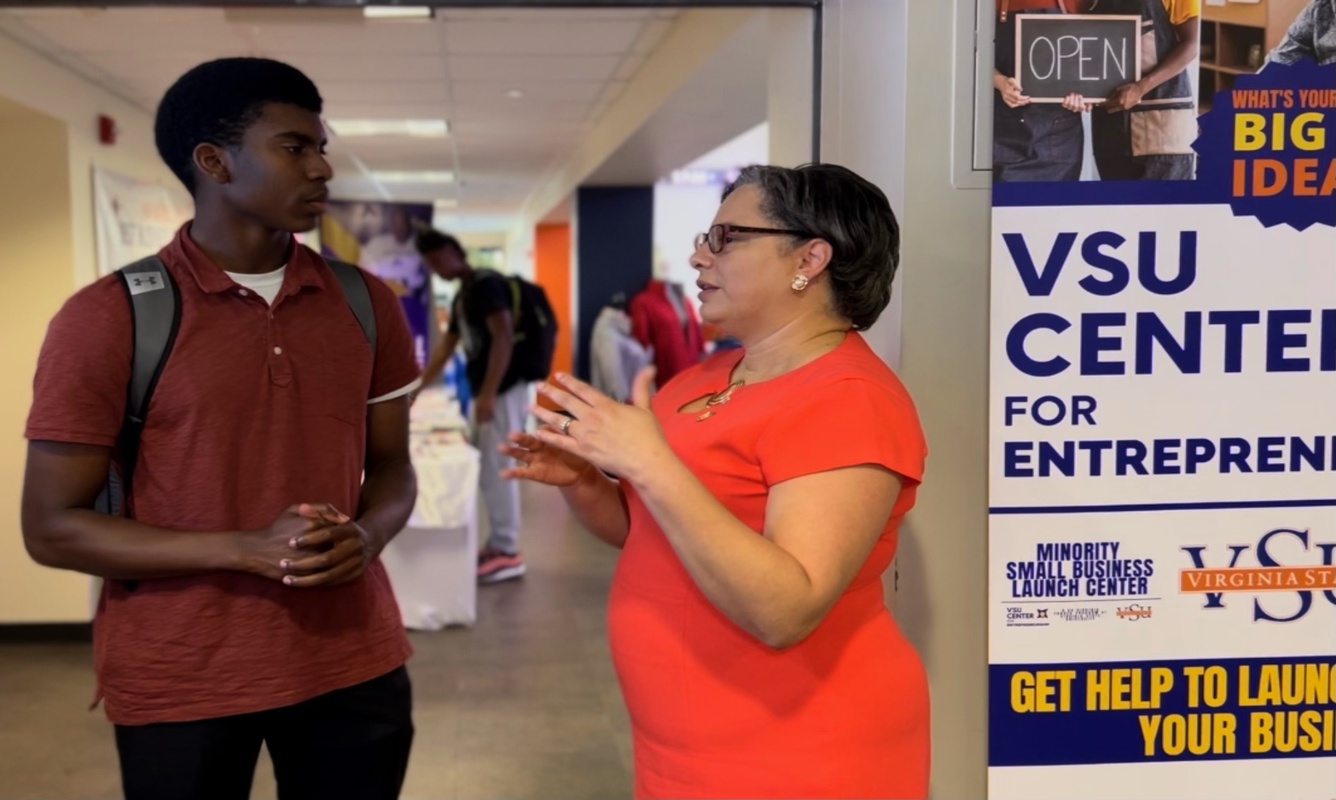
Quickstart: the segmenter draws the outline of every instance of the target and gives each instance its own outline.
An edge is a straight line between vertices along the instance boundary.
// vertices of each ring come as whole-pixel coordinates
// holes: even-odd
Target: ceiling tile
[[[451,56],[448,60],[450,80],[459,81],[525,82],[554,81],[605,81],[616,68],[620,59],[616,56],[547,56],[525,57],[501,56]]]
[[[594,102],[546,102],[539,100],[524,102],[516,102],[503,97],[489,100],[457,101],[454,107],[454,116],[460,119],[483,117],[500,121],[505,120],[561,120],[582,118],[592,106]]]
[[[71,9],[68,14],[46,16],[20,17],[24,24],[42,36],[58,43],[58,49],[86,53],[154,53],[166,46],[184,52],[201,50],[206,53],[246,51],[248,45],[224,22],[222,9],[196,8],[167,8],[163,9],[112,9],[92,13]]]
[[[374,119],[434,119],[443,117],[450,121],[453,128],[454,123],[449,107],[443,104],[426,102],[370,103],[351,103],[331,100],[326,103],[323,115],[329,119],[337,118]]]
[[[375,161],[378,169],[383,164],[396,163],[418,163],[427,161],[438,162],[453,160],[454,145],[447,139],[415,139],[395,137],[351,137],[339,139],[340,148],[354,153],[369,164]]]
[[[517,105],[530,104],[536,102],[593,102],[599,97],[605,86],[604,81],[537,81],[502,83],[498,82],[468,82],[454,81],[452,90],[454,99],[458,102],[489,102],[500,97]],[[524,94],[519,98],[509,98],[508,91],[519,88]]]
[[[445,22],[446,44],[451,55],[497,55],[510,54],[528,56],[555,55],[582,55],[621,54],[635,44],[643,26],[637,21],[577,22],[571,21],[530,22],[522,26],[509,22]]]
[[[652,21],[646,24],[632,49],[635,53],[643,55],[651,53],[662,41],[674,23],[669,20],[660,19]]]
[[[643,65],[646,57],[639,54],[630,54],[625,57],[613,75],[613,79],[619,81],[630,81]]]
[[[444,61],[438,57],[426,56],[376,55],[353,54],[341,56],[321,55],[296,55],[290,59],[293,64],[308,74],[318,84],[330,82],[380,81],[418,81],[443,79],[445,75]]]
[[[374,199],[382,196],[361,169],[458,169],[460,185],[386,186],[395,198],[420,201],[458,197],[462,212],[512,216],[573,149],[592,126],[591,114],[607,112],[681,13],[674,9],[502,8],[440,9],[433,21],[366,21],[352,8],[158,7],[96,9],[54,8],[0,9],[0,30],[151,112],[167,87],[189,68],[214,57],[259,54],[288,62],[310,75],[325,98],[325,118],[448,118],[452,133],[447,139],[347,138],[334,141],[329,158],[336,171],[336,195]]]
[[[397,56],[434,55],[442,51],[439,25],[429,20],[360,20],[352,23],[284,24],[245,26],[251,39],[267,52],[291,55],[382,55],[392,53]]]
[[[390,104],[405,103],[438,105],[443,109],[448,100],[447,88],[443,81],[435,80],[374,82],[364,81],[344,82],[332,81],[321,83],[319,89],[325,101],[332,104]]]

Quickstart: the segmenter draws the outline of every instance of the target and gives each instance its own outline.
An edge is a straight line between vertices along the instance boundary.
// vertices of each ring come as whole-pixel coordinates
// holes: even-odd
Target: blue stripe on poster
[[[1040,664],[997,664],[990,666],[990,766],[1040,766],[1118,763],[1322,757],[1336,756],[1336,653],[1302,657]]]
[[[1228,198],[1223,198],[1208,184],[1201,181],[1114,181],[997,183],[993,185],[993,207],[1125,206],[1170,205],[1197,205],[1228,204]]]
[[[1176,502],[1131,504],[1103,504],[1036,506],[992,506],[988,513],[995,515],[1027,515],[1038,514],[1123,513],[1192,510],[1222,510],[1272,508],[1315,508],[1336,507],[1336,498],[1321,498],[1317,499],[1287,499],[1243,501]]]

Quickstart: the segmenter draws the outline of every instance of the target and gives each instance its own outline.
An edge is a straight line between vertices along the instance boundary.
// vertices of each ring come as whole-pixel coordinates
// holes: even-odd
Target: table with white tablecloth
[[[411,451],[418,482],[418,501],[406,528],[393,539],[380,556],[388,571],[406,628],[416,630],[437,630],[452,625],[472,625],[476,620],[476,574],[478,545],[477,512],[479,453],[465,439],[460,429],[462,423],[448,398],[426,393],[414,404]]]

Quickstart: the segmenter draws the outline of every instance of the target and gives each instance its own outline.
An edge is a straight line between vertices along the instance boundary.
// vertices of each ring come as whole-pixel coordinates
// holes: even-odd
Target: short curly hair
[[[415,246],[418,252],[423,255],[445,248],[449,248],[455,253],[461,256],[466,255],[466,251],[458,240],[454,237],[432,228],[426,228],[418,232],[415,238]]]
[[[155,144],[164,162],[193,195],[197,189],[193,164],[195,148],[203,142],[233,148],[240,144],[246,129],[260,117],[267,103],[291,104],[317,114],[322,112],[323,102],[315,84],[299,70],[282,62],[260,58],[225,58],[204,63],[185,73],[167,91],[158,107],[155,122]]]
[[[891,301],[891,287],[899,261],[900,233],[898,221],[885,194],[876,186],[845,167],[832,164],[807,164],[794,169],[756,165],[745,168],[723,193],[724,199],[742,186],[755,185],[762,194],[761,211],[776,227],[804,231],[831,244],[833,254],[825,274],[829,276],[836,312],[850,321],[854,330],[866,330],[872,326]]]

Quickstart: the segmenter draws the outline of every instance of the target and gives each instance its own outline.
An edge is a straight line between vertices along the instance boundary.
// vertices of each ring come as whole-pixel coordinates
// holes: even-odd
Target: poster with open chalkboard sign
[[[1070,94],[1081,94],[1087,102],[1102,103],[1115,89],[1141,79],[1142,17],[1135,15],[1092,15],[1016,14],[1015,21],[1017,80],[1023,92],[1034,102],[1060,103]]]

